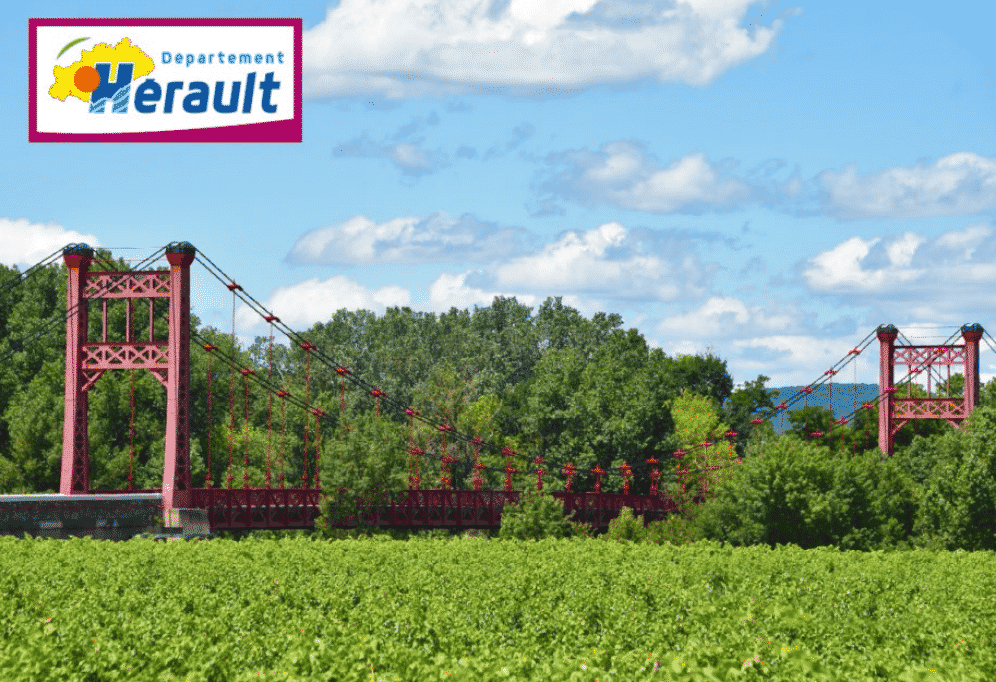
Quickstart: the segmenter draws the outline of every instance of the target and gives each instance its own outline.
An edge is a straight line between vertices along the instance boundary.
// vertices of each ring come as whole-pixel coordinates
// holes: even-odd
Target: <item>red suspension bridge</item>
[[[663,473],[658,459],[606,469],[595,466],[593,492],[574,492],[573,479],[580,471],[571,463],[551,463],[538,456],[532,460],[457,431],[449,423],[436,423],[369,383],[284,324],[188,242],[174,242],[143,261],[154,261],[164,253],[170,269],[90,272],[95,250],[84,244],[71,244],[60,251],[68,271],[66,326],[65,406],[60,492],[61,496],[159,494],[164,513],[205,510],[211,530],[308,528],[315,525],[321,493],[322,425],[329,425],[330,414],[311,402],[311,361],[335,372],[339,381],[341,414],[348,384],[371,395],[378,419],[383,405],[408,418],[408,488],[343,516],[342,525],[355,524],[358,518],[375,525],[405,528],[434,527],[497,528],[503,507],[520,499],[514,476],[535,476],[535,488],[542,490],[543,476],[558,473],[564,477],[564,491],[554,493],[577,520],[604,527],[625,505],[647,519],[660,519],[678,508],[660,486],[662,477],[677,476],[679,483],[696,474],[704,475],[701,499],[708,494],[709,474],[741,460],[720,464],[709,461],[710,442],[702,442],[702,459],[691,470],[679,464],[675,473]],[[833,438],[836,429],[844,429],[858,411],[879,407],[878,443],[882,451],[891,456],[897,431],[912,420],[932,419],[958,424],[971,415],[979,396],[979,343],[993,341],[979,324],[965,325],[940,345],[898,344],[901,333],[892,325],[881,325],[818,379],[772,410],[760,413],[750,422],[755,428],[808,398],[815,387],[829,382],[832,409],[834,377],[878,339],[880,351],[879,396],[836,421],[830,432],[808,433],[812,439]],[[89,391],[108,370],[132,370],[131,449],[134,453],[134,370],[148,370],[167,390],[164,464],[160,488],[136,489],[131,462],[125,490],[90,490],[88,425]],[[196,259],[233,294],[232,353],[200,338],[190,326],[190,268]],[[234,451],[236,373],[243,378],[243,426],[248,430],[250,383],[260,387],[267,393],[267,439],[264,486],[250,486],[248,437],[244,445],[241,486],[235,486],[236,463]],[[207,471],[204,488],[194,488],[191,478],[191,347],[208,354],[208,406]],[[228,475],[219,488],[212,478],[211,387],[216,359],[230,368]],[[234,305],[239,298],[270,325],[269,368],[265,372],[236,357]],[[273,329],[278,329],[305,354],[304,398],[273,382]],[[300,482],[285,480],[285,438],[287,405],[304,413]],[[449,445],[460,440],[470,445],[474,451],[473,490],[455,490]],[[481,462],[481,448],[490,448],[505,458],[503,490],[485,490],[483,472],[492,469]],[[108,301],[121,298],[127,307],[124,340],[108,339]],[[964,396],[931,397],[930,384],[950,386],[950,367],[960,367],[965,375]],[[415,420],[433,428],[441,438],[441,453],[426,452],[413,441]],[[168,300],[168,333],[165,339],[154,338],[155,298]],[[135,300],[148,301],[148,338],[134,338]],[[101,340],[88,339],[90,300],[102,302]],[[439,487],[425,487],[421,474],[422,461],[439,461]],[[281,427],[278,463],[272,456],[274,397],[279,402]],[[648,495],[630,493],[635,466],[650,484]],[[907,396],[897,395],[895,366],[907,367]],[[601,491],[604,476],[622,476],[621,494]],[[912,381],[927,372],[927,397],[912,396]],[[679,449],[673,455],[679,463],[685,454]],[[731,441],[739,435],[731,430],[724,435]],[[960,332],[963,344],[952,344]],[[273,480],[271,462],[279,473]]]

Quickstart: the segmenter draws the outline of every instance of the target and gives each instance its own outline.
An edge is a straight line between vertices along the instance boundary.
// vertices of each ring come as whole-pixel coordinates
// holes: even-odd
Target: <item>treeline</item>
[[[545,486],[554,491],[565,486],[558,467],[569,462],[577,468],[574,490],[592,490],[596,465],[611,472],[603,480],[603,491],[621,491],[620,464],[633,466],[632,492],[646,492],[651,484],[646,459],[657,457],[665,473],[678,468],[670,453],[691,443],[676,425],[673,407],[683,393],[706,411],[711,431],[733,428],[740,433],[735,445],[742,449],[750,432],[750,415],[771,403],[762,376],[737,390],[724,361],[712,354],[672,357],[650,346],[636,329],[623,330],[619,314],[596,313],[590,319],[553,297],[534,310],[512,298],[496,298],[490,306],[438,314],[393,307],[380,316],[368,311],[342,311],[303,333],[333,364],[313,355],[308,390],[310,403],[329,412],[321,425],[321,453],[316,452],[314,416],[308,419],[309,443],[305,453],[305,411],[289,403],[282,419],[279,401],[254,380],[249,382],[248,420],[244,419],[246,381],[225,360],[230,357],[303,400],[305,393],[305,354],[298,346],[270,345],[263,336],[248,348],[233,347],[230,335],[192,319],[192,467],[195,486],[206,484],[209,448],[212,485],[264,485],[268,458],[272,484],[300,485],[306,456],[312,485],[316,453],[320,457],[323,488],[370,499],[408,486],[410,441],[428,453],[418,459],[422,487],[438,487],[443,443],[436,425],[446,421],[464,435],[481,437],[485,487],[501,488],[507,459],[498,451],[511,448],[516,488],[533,485],[536,457],[547,460]],[[57,491],[63,432],[66,270],[61,264],[40,270],[18,284],[19,270],[0,267],[0,493]],[[137,489],[160,486],[164,446],[166,390],[148,371],[108,371],[92,387],[89,398],[90,473],[92,489],[124,489],[130,472]],[[449,433],[445,452],[456,459],[452,472],[455,487],[472,488],[474,445]],[[340,411],[341,387],[336,363],[385,392],[378,417],[369,391],[347,380],[344,410]],[[125,340],[126,302],[112,299],[108,306],[108,340]],[[135,302],[133,334],[137,340],[149,337],[146,302]],[[103,322],[101,303],[89,301],[89,339],[100,340]],[[167,302],[161,298],[155,308],[154,338],[165,341]],[[427,421],[416,421],[412,434],[403,407],[414,406]],[[129,269],[121,262],[95,264],[90,271]],[[197,346],[205,342],[220,347],[213,358]],[[97,259],[110,259],[109,252],[97,250]]]
[[[996,379],[983,387],[980,403],[968,421],[956,429],[946,424],[939,433],[914,434],[906,445],[898,445],[892,458],[883,458],[880,451],[836,448],[792,433],[750,446],[750,455],[720,484],[705,504],[684,505],[681,513],[644,531],[640,526],[629,528],[627,539],[682,543],[701,539],[718,540],[738,546],[794,544],[804,548],[827,546],[858,550],[886,550],[920,548],[950,550],[996,550]]]
[[[606,470],[601,489],[610,493],[623,490],[622,464],[631,466],[630,492],[645,494],[651,487],[651,457],[658,460],[660,490],[682,502],[684,513],[669,520],[661,537],[718,539],[738,544],[793,542],[805,547],[825,544],[866,549],[917,545],[996,549],[996,382],[983,387],[981,403],[968,424],[958,430],[941,421],[908,425],[897,435],[896,457],[883,462],[877,447],[877,408],[860,410],[846,426],[836,425],[829,409],[813,407],[791,413],[788,433],[778,437],[768,421],[754,426],[750,420],[774,407],[763,375],[736,387],[724,361],[712,354],[673,357],[649,346],[637,329],[623,329],[620,315],[597,313],[589,319],[554,297],[535,308],[499,296],[489,306],[438,314],[391,307],[383,314],[344,311],[302,333],[323,352],[314,354],[306,390],[305,352],[298,346],[270,345],[260,336],[248,349],[233,345],[231,336],[192,317],[191,389],[193,485],[262,485],[301,484],[306,457],[309,486],[314,484],[316,454],[320,459],[320,483],[333,503],[374,502],[409,485],[410,443],[427,451],[416,458],[422,488],[440,487],[442,454],[452,456],[452,486],[473,488],[475,446],[465,438],[480,436],[484,488],[502,489],[507,461],[513,465],[515,489],[534,488],[539,457],[545,492],[565,489],[561,465],[575,465],[574,491],[593,490],[596,466]],[[39,270],[21,283],[19,270],[0,266],[0,493],[50,492],[58,489],[63,436],[66,272],[61,265]],[[90,476],[93,489],[123,489],[131,473],[136,488],[160,487],[165,444],[166,390],[149,372],[110,371],[90,389]],[[254,380],[249,385],[248,409],[240,367],[253,368],[257,376],[326,411],[318,445],[315,420],[294,404],[283,405]],[[121,300],[108,303],[108,340],[125,338],[126,304]],[[166,300],[159,300],[153,310],[155,339],[167,338]],[[89,339],[102,338],[102,305],[90,301]],[[134,316],[134,337],[148,338],[148,311],[138,302]],[[347,380],[343,404],[338,366],[348,367],[367,387]],[[422,414],[411,430],[403,408],[412,406]],[[445,421],[463,435],[444,434],[435,427]],[[370,385],[384,390],[378,413]],[[953,376],[952,394],[962,391],[962,378]],[[121,261],[99,265],[116,270],[128,269]],[[201,343],[215,344],[218,353],[202,352]]]

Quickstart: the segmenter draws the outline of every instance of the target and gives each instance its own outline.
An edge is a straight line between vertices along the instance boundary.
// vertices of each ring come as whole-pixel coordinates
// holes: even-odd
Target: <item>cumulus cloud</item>
[[[658,326],[658,333],[665,335],[679,335],[684,338],[702,339],[700,338],[730,337],[747,332],[753,334],[761,333],[786,332],[798,326],[791,312],[783,311],[768,314],[762,306],[749,306],[738,298],[713,296],[696,309],[685,313],[665,317]]]
[[[523,290],[491,291],[465,284],[468,276],[473,275],[471,271],[456,274],[443,273],[430,285],[429,302],[431,310],[439,312],[448,311],[452,306],[461,309],[471,309],[475,306],[489,306],[496,296],[508,298],[515,297],[518,302],[534,308],[551,295],[539,292],[529,293]],[[563,304],[574,308],[583,314],[588,315],[608,309],[604,301],[587,296],[563,295],[561,299]]]
[[[803,273],[806,283],[813,289],[825,291],[867,291],[880,290],[884,287],[893,287],[911,282],[924,274],[925,270],[910,267],[913,255],[924,239],[920,236],[909,233],[884,243],[880,237],[866,240],[855,236],[812,258]],[[882,243],[887,262],[879,267],[867,267],[866,262],[873,247]]]
[[[443,213],[436,213],[426,217],[400,217],[377,223],[362,215],[356,215],[342,222],[310,231],[298,239],[288,255],[288,261],[301,264],[345,265],[383,263],[479,262],[485,262],[508,256],[518,251],[524,234],[520,228],[500,227],[493,223],[485,223],[468,214],[455,218]]]
[[[340,275],[324,280],[311,278],[289,286],[279,287],[263,305],[281,319],[284,324],[296,329],[308,328],[318,322],[327,322],[339,309],[346,308],[352,310],[364,309],[382,312],[388,307],[409,305],[412,296],[407,289],[392,284],[374,290]],[[238,329],[261,329],[264,324],[257,314],[243,304],[237,309],[236,316]]]
[[[452,306],[461,309],[470,309],[476,306],[484,307],[490,305],[496,296],[510,297],[515,296],[519,302],[531,306],[535,305],[538,299],[536,295],[509,292],[489,291],[476,287],[468,286],[465,282],[469,272],[457,274],[442,273],[430,286],[429,299],[432,309],[436,311],[448,311]]]
[[[510,0],[506,2],[490,0],[344,0],[329,10],[325,20],[304,34],[304,90],[308,97],[375,93],[394,98],[458,92],[501,91],[541,94],[561,92],[591,85],[652,77],[659,80],[704,85],[731,68],[766,52],[781,27],[780,19],[767,26],[741,26],[746,11],[757,0],[693,0],[653,3],[630,0]]]
[[[24,265],[30,266],[40,262],[69,243],[86,243],[95,248],[101,245],[96,235],[80,233],[53,223],[46,224],[32,223],[26,219],[18,219],[0,218],[0,262],[7,266]]]
[[[823,372],[849,353],[879,321],[871,323],[838,305],[828,316],[819,299],[778,300],[768,297],[758,300],[749,300],[736,296],[714,295],[690,308],[664,316],[655,326],[649,326],[648,340],[673,355],[713,353],[727,361],[729,370],[736,381],[752,380],[760,374],[770,377],[769,386],[806,384],[821,377]],[[858,358],[859,381],[873,381],[876,369],[873,358],[862,356]],[[847,379],[851,380],[853,367],[847,368]]]
[[[602,145],[598,152],[580,151],[569,152],[553,157],[554,174],[540,182],[540,187],[552,197],[562,197],[585,203],[605,202],[629,209],[653,212],[699,213],[709,210],[727,210],[741,207],[753,198],[754,191],[750,185],[717,164],[710,163],[702,153],[693,153],[676,160],[663,167],[638,144],[628,141],[615,141]]]
[[[992,238],[994,228],[985,224],[974,224],[963,229],[946,232],[931,240],[919,234],[909,233],[887,238],[878,237],[867,239],[855,236],[812,258],[802,268],[803,279],[811,289],[828,292],[872,292],[909,291],[914,288],[957,284],[990,286],[996,284],[996,243]]]
[[[859,335],[833,336],[798,334],[772,334],[743,339],[733,340],[730,364],[738,367],[742,377],[750,379],[760,373],[772,378],[768,386],[789,385],[805,385],[822,377],[825,371],[847,356],[865,334],[863,330]],[[848,367],[845,374],[838,378],[839,382],[853,381],[853,370],[857,366],[858,382],[876,381],[876,359],[867,352],[851,362],[857,363]]]
[[[854,236],[807,260],[799,269],[802,281],[812,292],[833,296],[845,296],[855,305],[859,305],[874,313],[875,318],[898,324],[937,320],[950,324],[959,324],[985,316],[979,312],[991,308],[993,289],[996,285],[996,242],[992,225],[974,224],[962,229],[946,232],[932,238],[912,233],[866,239]]]
[[[495,296],[515,297],[521,302],[533,305],[551,296],[561,296],[565,302],[583,312],[613,309],[634,302],[681,300],[704,295],[718,266],[700,261],[696,252],[698,242],[713,236],[655,232],[648,230],[628,230],[617,223],[608,223],[584,232],[568,232],[534,252],[497,261],[478,269],[440,275],[430,287],[429,300],[435,310],[446,310],[453,306],[460,308],[490,304]]]
[[[638,142],[619,140],[603,144],[598,151],[574,150],[551,155],[548,169],[539,174],[536,186],[545,194],[541,200],[548,214],[552,200],[565,199],[585,204],[606,203],[633,210],[667,213],[697,213],[738,209],[748,205],[761,205],[776,211],[799,215],[826,215],[841,219],[948,216],[976,214],[996,209],[996,159],[965,152],[948,155],[931,163],[922,163],[909,167],[895,167],[864,176],[852,165],[841,170],[829,169],[803,180],[797,167],[789,172],[785,160],[770,158],[736,176],[733,171],[738,164],[734,159],[711,163],[702,153],[694,152],[662,164]]]
[[[666,320],[648,335],[648,341],[673,356],[712,353],[724,359],[736,384],[755,379],[760,373],[770,378],[766,386],[804,385],[821,378],[824,371],[848,354],[869,330],[851,328],[844,332],[831,334],[805,329],[804,319],[794,311],[784,314],[793,320],[778,320],[781,315],[736,301],[722,299],[703,304],[702,309],[709,319],[699,323],[689,314],[691,326],[677,327]],[[855,359],[859,382],[877,381],[877,357],[869,351]],[[852,382],[855,365],[850,365],[836,380],[840,382]],[[683,322],[682,316],[672,316],[671,322]]]
[[[649,231],[631,232],[618,223],[612,222],[581,233],[567,232],[555,241],[546,245],[538,252],[513,258],[469,277],[467,282],[472,285],[520,291],[539,291],[552,296],[570,294],[599,295],[615,299],[671,301],[685,297],[702,295],[707,288],[715,266],[704,264],[696,256],[694,239],[679,238]]]
[[[911,167],[893,167],[872,175],[860,175],[853,165],[841,171],[826,171],[819,176],[819,180],[826,189],[835,210],[844,218],[893,217],[920,217],[975,214],[996,208],[996,158],[989,158],[965,151],[940,158],[932,164],[921,163]]]

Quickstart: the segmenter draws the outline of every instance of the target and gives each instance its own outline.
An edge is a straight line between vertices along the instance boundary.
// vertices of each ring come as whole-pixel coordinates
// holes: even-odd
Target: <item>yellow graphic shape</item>
[[[124,38],[113,47],[107,43],[98,43],[90,50],[82,50],[81,59],[66,67],[54,66],[55,82],[49,90],[49,94],[54,98],[64,102],[71,95],[85,102],[90,102],[91,93],[80,90],[74,81],[77,70],[87,66],[92,68],[98,63],[111,63],[109,78],[116,81],[118,63],[134,63],[133,82],[143,76],[150,74],[154,69],[154,60],[132,43],[129,38]]]

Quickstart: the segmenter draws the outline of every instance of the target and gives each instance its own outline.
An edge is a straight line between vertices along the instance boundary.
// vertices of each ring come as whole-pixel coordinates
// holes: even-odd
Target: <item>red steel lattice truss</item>
[[[980,324],[972,324],[961,327],[964,345],[909,345],[897,346],[898,329],[890,324],[878,327],[877,334],[880,345],[880,362],[879,389],[881,397],[879,407],[879,447],[889,456],[893,455],[895,435],[903,425],[913,420],[928,419],[943,419],[954,425],[958,425],[970,416],[978,402],[980,386],[979,363],[979,343],[984,332]],[[916,397],[897,397],[894,376],[896,365],[907,366],[912,374],[924,370],[929,373],[934,366],[962,366],[965,378],[963,397],[920,398]]]
[[[149,370],[167,389],[166,451],[161,491],[163,509],[188,508],[207,509],[211,529],[290,528],[312,528],[318,515],[319,488],[298,488],[193,489],[190,472],[190,362],[189,269],[197,250],[185,241],[167,246],[168,272],[153,271],[88,273],[95,252],[86,244],[70,245],[62,253],[68,269],[65,408],[64,435],[60,493],[121,492],[89,490],[88,394],[106,370]],[[508,491],[418,489],[416,468],[415,488],[393,496],[390,503],[357,511],[368,522],[395,527],[498,527],[504,504],[518,502],[520,494],[507,483]],[[564,501],[566,514],[574,513],[574,520],[604,527],[625,505],[648,520],[662,518],[676,509],[674,502],[663,495],[641,495],[569,492],[553,494]],[[107,300],[126,299],[127,305],[125,341],[107,341]],[[133,339],[133,299],[149,299],[149,339]],[[168,340],[154,340],[154,298],[165,298],[169,300]],[[103,305],[102,340],[91,342],[88,337],[88,299],[100,299]],[[508,462],[506,474],[516,472]]]
[[[164,510],[191,505],[190,456],[190,366],[189,269],[196,251],[190,243],[182,242],[169,245],[165,251],[170,271],[88,273],[95,252],[85,244],[67,246],[63,255],[68,271],[64,434],[60,494],[89,494],[88,392],[108,369],[147,369],[167,388],[166,448],[162,486]],[[107,300],[128,299],[125,341],[108,342],[107,337]],[[149,338],[141,342],[133,338],[133,299],[147,299],[149,303]],[[168,341],[154,340],[154,298],[169,299]],[[100,299],[103,304],[102,341],[88,341],[88,299]]]

